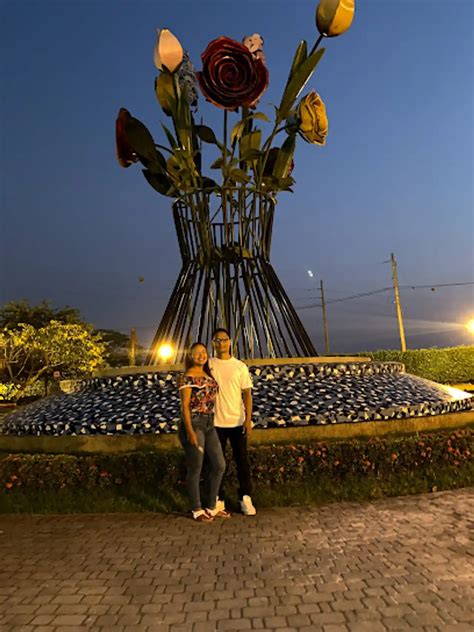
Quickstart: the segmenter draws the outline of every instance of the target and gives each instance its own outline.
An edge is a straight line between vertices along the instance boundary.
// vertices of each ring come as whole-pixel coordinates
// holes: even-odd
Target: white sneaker
[[[251,497],[247,495],[244,495],[240,503],[241,509],[243,514],[247,516],[253,516],[257,513],[252,501]]]

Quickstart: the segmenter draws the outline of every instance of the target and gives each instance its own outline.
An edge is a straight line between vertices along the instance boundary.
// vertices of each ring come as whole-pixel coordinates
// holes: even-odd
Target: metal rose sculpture
[[[262,37],[256,33],[244,37],[241,43],[223,35],[210,42],[201,56],[202,68],[196,73],[188,54],[179,41],[167,28],[159,30],[153,61],[160,72],[155,81],[156,98],[172,125],[161,124],[166,144],[156,144],[148,128],[122,107],[116,121],[116,149],[118,162],[123,168],[140,161],[146,181],[159,193],[174,199],[173,211],[183,263],[181,272],[155,337],[150,362],[160,343],[173,344],[177,361],[182,358],[185,347],[192,338],[207,339],[215,326],[225,326],[232,334],[235,351],[248,357],[313,356],[316,352],[269,261],[274,207],[278,191],[292,191],[294,156],[297,136],[315,145],[324,145],[329,130],[324,101],[314,90],[300,96],[326,51],[318,48],[323,38],[341,35],[351,26],[354,12],[354,0],[321,0],[316,9],[316,25],[320,34],[309,52],[307,42],[302,40],[296,50],[279,105],[274,108],[274,120],[265,139],[262,128],[272,123],[267,115],[256,108],[269,83]],[[197,85],[206,100],[223,111],[223,129],[221,134],[194,119],[198,102]],[[221,175],[212,177],[203,168],[203,146],[214,152],[209,169]],[[283,131],[287,137],[279,144],[276,139]],[[237,117],[230,129],[229,116]]]
[[[202,92],[207,100],[216,106],[228,110],[236,110],[240,107],[253,107],[268,86],[269,78],[268,72],[263,61],[253,55],[249,48],[227,37],[221,37],[209,43],[201,57],[203,66],[202,71],[197,73],[197,78]]]

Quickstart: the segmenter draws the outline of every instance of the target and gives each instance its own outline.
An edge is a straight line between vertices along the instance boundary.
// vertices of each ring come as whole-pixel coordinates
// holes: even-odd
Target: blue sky
[[[156,27],[168,27],[178,36],[199,70],[200,56],[209,41],[223,34],[238,40],[255,31],[263,35],[271,83],[259,108],[272,115],[272,104],[279,101],[296,45],[302,38],[312,43],[317,35],[314,20],[316,2],[271,0],[154,2],[139,0],[3,0],[1,7],[2,38],[0,285],[0,303],[22,298],[35,302],[48,297],[56,306],[74,305],[96,326],[127,331],[135,325],[141,343],[147,344],[155,331],[181,264],[168,200],[151,190],[138,168],[121,169],[115,161],[114,120],[122,105],[145,123],[160,143],[160,122],[165,120],[153,94],[155,71],[152,61]],[[324,149],[299,141],[295,157],[295,194],[281,194],[275,218],[272,263],[297,308],[316,303],[316,283],[323,278],[328,301],[391,286],[389,254],[395,252],[401,286],[435,285],[474,281],[473,102],[474,69],[473,2],[464,0],[358,0],[354,25],[345,35],[326,41],[327,51],[310,84],[326,102],[330,129]],[[473,338],[461,324],[474,316],[474,285],[401,290],[408,348],[469,344]],[[327,305],[332,353],[399,346],[392,292]],[[322,350],[321,311],[316,307],[298,311],[318,349]],[[222,113],[200,99],[200,116],[217,129],[221,129]],[[306,273],[309,268],[316,274],[312,282]]]

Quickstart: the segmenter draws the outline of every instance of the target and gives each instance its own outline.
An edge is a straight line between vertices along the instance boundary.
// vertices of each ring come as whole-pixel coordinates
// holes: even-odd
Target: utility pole
[[[136,353],[137,341],[136,332],[135,328],[131,328],[129,348],[129,366],[132,367],[136,366]]]
[[[406,345],[402,311],[400,301],[396,261],[393,253],[391,253],[391,257],[392,277],[394,286],[395,300],[398,321],[401,347],[402,352],[406,351]]]
[[[320,283],[320,289],[321,301],[323,321],[324,336],[325,354],[327,357],[329,354],[329,344],[328,327],[326,311],[326,306],[324,294],[323,280],[321,278]]]

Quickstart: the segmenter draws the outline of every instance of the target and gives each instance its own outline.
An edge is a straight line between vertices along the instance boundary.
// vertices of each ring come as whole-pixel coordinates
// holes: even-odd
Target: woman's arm
[[[182,415],[188,439],[192,446],[193,445],[198,446],[198,441],[197,436],[192,426],[190,405],[191,395],[192,390],[191,386],[181,386],[180,389],[181,407]]]

